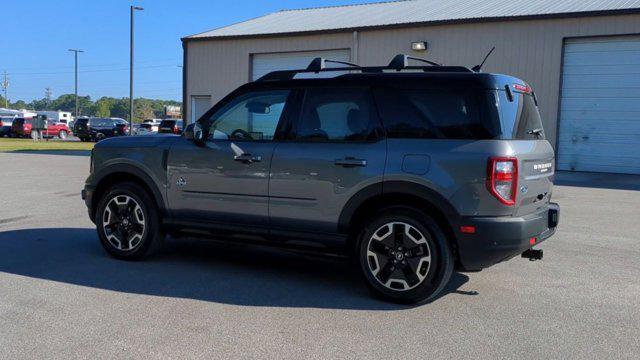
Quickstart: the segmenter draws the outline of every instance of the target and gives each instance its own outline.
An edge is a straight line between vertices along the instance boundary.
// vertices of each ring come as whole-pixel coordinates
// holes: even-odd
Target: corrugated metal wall
[[[519,77],[529,82],[538,95],[546,132],[555,147],[563,41],[567,37],[624,34],[640,34],[640,15],[620,15],[563,19],[553,19],[465,24],[454,24],[379,30],[359,31],[357,38],[358,52],[354,57],[363,65],[373,65],[386,64],[396,53],[411,53],[410,47],[411,41],[427,41],[429,45],[428,57],[447,64],[472,66],[478,63],[492,46],[496,46],[496,50],[485,66],[485,71],[505,73]],[[251,55],[255,53],[264,53],[356,48],[353,33],[345,33],[296,36],[198,41],[188,42],[188,69],[186,89],[188,99],[192,95],[211,95],[214,103],[230,91],[249,80]],[[424,53],[413,53],[420,56]]]

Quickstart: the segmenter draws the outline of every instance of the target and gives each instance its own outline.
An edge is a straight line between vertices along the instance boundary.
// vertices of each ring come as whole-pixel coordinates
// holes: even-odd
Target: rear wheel
[[[165,236],[161,230],[159,214],[154,202],[150,195],[138,183],[124,182],[112,186],[101,199],[96,212],[95,221],[99,237],[102,245],[108,253],[117,258],[127,260],[135,260],[143,258],[161,247]]]
[[[98,142],[104,139],[105,139],[105,135],[101,133],[97,133],[95,137],[95,142]]]
[[[397,207],[385,210],[366,224],[359,237],[357,252],[360,268],[369,288],[376,294],[386,300],[401,303],[415,303],[433,300],[443,289],[448,282],[453,271],[453,258],[445,236],[437,223],[426,214],[410,208]]]

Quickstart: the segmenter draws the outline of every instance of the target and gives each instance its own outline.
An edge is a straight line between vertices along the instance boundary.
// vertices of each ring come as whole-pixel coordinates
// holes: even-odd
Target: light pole
[[[75,66],[75,117],[77,120],[78,114],[78,53],[80,53],[84,52],[83,50],[75,49],[70,49],[67,51],[74,52]]]
[[[4,92],[5,104],[5,108],[8,108],[8,104],[7,89],[9,86],[9,79],[8,79],[6,70],[5,70],[3,75],[3,79],[0,85],[2,88]]]
[[[133,124],[134,104],[133,95],[134,61],[134,12],[137,10],[144,10],[142,7],[130,6],[130,99],[129,130],[129,135],[132,135]]]

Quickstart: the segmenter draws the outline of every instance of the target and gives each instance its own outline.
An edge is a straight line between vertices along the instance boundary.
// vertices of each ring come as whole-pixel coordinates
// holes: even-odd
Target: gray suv
[[[532,260],[541,258],[543,252],[531,248],[553,235],[559,219],[559,206],[551,202],[554,152],[545,137],[534,92],[524,81],[509,76],[476,72],[464,67],[438,66],[408,66],[408,56],[398,55],[389,66],[361,67],[346,63],[341,67],[325,67],[329,60],[315,59],[306,70],[277,71],[235,90],[187,128],[182,136],[126,137],[108,139],[97,144],[92,152],[91,171],[82,194],[105,250],[119,259],[139,259],[159,248],[166,234],[176,237],[201,237],[248,243],[268,244],[296,251],[320,251],[344,254],[354,259],[368,286],[378,295],[389,301],[408,303],[432,301],[447,284],[454,269],[475,272],[521,254]],[[331,78],[295,78],[299,74],[308,74],[338,72]]]

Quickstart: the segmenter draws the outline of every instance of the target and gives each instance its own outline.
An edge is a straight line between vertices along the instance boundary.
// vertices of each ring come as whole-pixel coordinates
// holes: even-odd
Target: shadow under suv
[[[176,237],[197,236],[278,246],[299,251],[320,250],[349,255],[355,260],[369,288],[385,299],[406,304],[432,300],[445,287],[454,269],[474,272],[519,255],[534,259],[541,256],[541,250],[530,249],[555,233],[560,207],[551,201],[554,151],[545,138],[534,92],[523,80],[508,76],[475,72],[463,67],[433,66],[408,66],[408,57],[400,54],[388,67],[324,67],[329,60],[315,59],[307,70],[273,72],[232,92],[186,129],[183,136],[123,137],[98,142],[92,153],[91,171],[82,194],[105,250],[119,259],[139,259],[160,247],[166,233]],[[348,72],[331,78],[295,79],[297,73]]]

